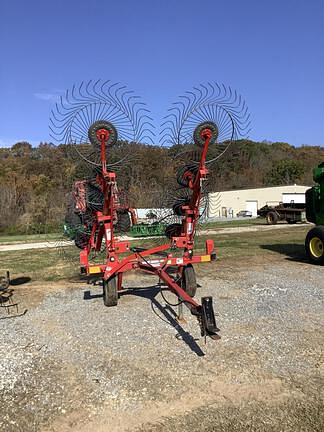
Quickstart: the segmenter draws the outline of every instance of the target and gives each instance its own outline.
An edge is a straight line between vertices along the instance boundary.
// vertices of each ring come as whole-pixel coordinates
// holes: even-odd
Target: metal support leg
[[[181,302],[178,306],[178,311],[177,318],[176,318],[179,323],[185,323],[187,322],[184,317],[183,310],[183,302]]]

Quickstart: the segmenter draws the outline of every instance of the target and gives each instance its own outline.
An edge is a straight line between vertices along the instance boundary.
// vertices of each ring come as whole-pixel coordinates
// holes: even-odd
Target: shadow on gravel
[[[229,399],[230,404],[221,404],[215,402],[193,409],[186,413],[167,417],[163,417],[154,423],[147,423],[133,430],[136,432],[175,432],[179,431],[202,432],[301,432],[323,432],[324,428],[324,417],[323,402],[319,396],[314,396],[311,394],[308,399],[306,397],[298,399],[292,396],[287,400],[283,402],[256,401],[252,399],[247,402],[236,404]]]
[[[178,334],[176,335],[177,339],[183,340],[190,349],[198,356],[204,356],[205,354],[201,349],[192,335],[186,331],[184,329],[181,325],[177,319],[177,314],[173,308],[169,305],[163,306],[155,297],[160,293],[161,289],[159,286],[150,286],[152,287],[140,288],[130,288],[121,293],[121,295],[134,295],[148,299],[151,301],[151,306],[152,310],[157,317],[167,323],[174,327]]]
[[[16,286],[21,285],[27,283],[31,281],[31,278],[26,276],[22,276],[24,277],[19,277],[12,279],[10,279],[10,285],[12,286]]]
[[[91,291],[89,290],[85,290],[87,291],[84,291],[83,295],[83,299],[85,300],[89,300],[98,298],[102,298],[103,296],[103,294],[91,294]]]
[[[298,262],[309,262],[306,255],[304,245],[296,243],[284,244],[272,244],[260,245],[260,248],[268,250],[279,253],[286,256],[288,260]]]
[[[177,318],[177,314],[173,308],[169,305],[163,306],[155,297],[160,293],[161,289],[159,286],[142,287],[130,288],[123,290],[120,294],[120,296],[128,295],[132,295],[140,297],[147,299],[151,301],[151,306],[152,310],[157,317],[170,325],[174,327],[178,334],[176,335],[177,339],[182,339],[191,350],[198,356],[204,356],[205,354],[201,349],[192,335],[186,331],[184,329],[178,321]],[[90,290],[85,290],[83,295],[84,300],[89,300],[102,297],[102,294],[91,294]]]

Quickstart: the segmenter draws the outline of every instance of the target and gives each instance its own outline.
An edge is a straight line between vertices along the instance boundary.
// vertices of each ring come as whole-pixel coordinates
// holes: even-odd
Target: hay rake
[[[161,142],[165,145],[182,144],[191,144],[189,152],[179,158],[186,161],[179,169],[177,176],[180,194],[173,203],[171,212],[179,222],[169,224],[166,229],[167,243],[150,248],[132,247],[130,241],[122,239],[116,228],[120,218],[118,211],[120,207],[115,168],[117,164],[110,164],[110,151],[122,140],[153,143],[152,123],[144,104],[123,86],[99,81],[81,85],[77,91],[75,87],[63,97],[52,113],[51,128],[54,137],[70,145],[80,157],[94,167],[92,179],[79,183],[83,188],[75,187],[73,215],[78,219],[78,225],[84,228],[84,241],[80,243],[80,269],[82,274],[102,280],[104,304],[109,307],[117,305],[119,294],[123,288],[123,276],[126,271],[139,270],[158,276],[198,320],[202,335],[217,339],[219,330],[216,324],[212,296],[202,297],[200,304],[195,298],[197,286],[194,264],[216,260],[213,239],[205,240],[205,254],[194,254],[194,246],[197,223],[201,214],[201,201],[206,193],[204,187],[208,173],[208,166],[222,155],[233,140],[246,131],[249,120],[246,107],[240,96],[223,86],[203,85],[189,92],[172,107],[162,126]],[[103,249],[105,253],[105,262],[92,263],[92,256]],[[207,158],[209,148],[219,143],[220,151],[210,159]],[[91,201],[88,191],[90,183],[97,191],[96,199]],[[127,157],[116,162],[119,167],[125,164]],[[100,205],[95,208],[92,201],[98,201]]]

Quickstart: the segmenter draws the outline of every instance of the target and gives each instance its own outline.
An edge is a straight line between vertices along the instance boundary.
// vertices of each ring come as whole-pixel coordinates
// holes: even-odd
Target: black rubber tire
[[[104,196],[102,191],[98,185],[92,183],[88,183],[86,186],[86,204],[88,209],[95,211],[103,211]]]
[[[307,235],[305,241],[305,247],[306,253],[311,262],[317,264],[323,265],[324,263],[324,247],[323,249],[324,241],[324,226],[317,226],[313,228],[307,233]],[[319,253],[321,250],[322,254],[315,256],[311,246],[311,242],[315,240],[313,239],[319,239],[321,245],[319,248]]]
[[[104,305],[108,307],[117,306],[118,300],[117,279],[117,275],[113,276],[107,280],[103,280],[103,299]]]
[[[181,199],[177,199],[173,205],[173,211],[175,215],[180,216],[182,216],[186,213],[185,212],[182,208],[182,206],[188,205],[190,201],[190,199],[183,199],[179,198]]]
[[[128,211],[124,210],[117,210],[117,222],[115,226],[116,231],[120,233],[124,233],[129,231],[131,227],[131,219]]]
[[[278,215],[273,211],[271,211],[266,214],[266,218],[267,224],[271,225],[275,225],[278,221]]]
[[[65,223],[70,226],[75,227],[80,226],[81,222],[80,214],[76,212],[74,198],[72,193],[70,193],[68,198],[67,209],[66,208]]]
[[[109,133],[109,137],[106,143],[106,147],[110,147],[117,143],[118,136],[117,131],[113,124],[107,121],[103,120],[100,120],[95,122],[89,127],[88,133],[88,137],[90,141],[90,142],[93,146],[101,148],[101,143],[98,139],[96,135],[97,131],[101,129],[106,129]]]
[[[182,287],[190,297],[194,297],[196,293],[197,289],[197,285],[195,271],[192,265],[190,264],[189,264],[183,268],[182,279]]]
[[[199,166],[191,165],[186,165],[184,166],[179,168],[177,172],[177,182],[180,186],[184,187],[188,187],[189,186],[189,182],[190,176],[193,182],[197,174]],[[190,173],[189,176],[185,174]]]
[[[179,237],[181,234],[182,229],[182,225],[178,223],[175,223],[168,225],[165,230],[165,236],[169,239],[171,239],[173,237]]]
[[[210,129],[212,133],[212,136],[210,141],[209,144],[213,144],[217,141],[218,135],[219,134],[217,125],[214,122],[210,121],[206,121],[204,122],[199,124],[195,129],[193,134],[193,138],[196,145],[200,147],[204,147],[205,141],[201,135],[201,132],[205,129]]]
[[[77,232],[75,235],[75,239],[74,241],[76,246],[80,249],[84,249],[87,245],[89,241],[90,236],[88,234],[81,232]]]

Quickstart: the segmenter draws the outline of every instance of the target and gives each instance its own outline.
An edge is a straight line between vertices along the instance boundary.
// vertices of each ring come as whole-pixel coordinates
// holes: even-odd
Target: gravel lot
[[[290,403],[297,401],[301,410],[309,400],[318,414],[323,406],[323,293],[324,287],[323,268],[287,259],[281,255],[270,257],[256,257],[197,266],[200,285],[198,296],[213,294],[216,303],[217,321],[222,337],[221,341],[201,340],[196,320],[185,310],[186,323],[179,324],[174,318],[174,310],[165,304],[158,289],[145,289],[133,291],[132,287],[155,286],[157,279],[139,274],[130,274],[126,282],[130,289],[121,297],[117,308],[104,308],[101,296],[101,288],[75,282],[46,285],[32,282],[15,287],[15,299],[19,301],[21,310],[28,308],[27,314],[17,318],[3,319],[6,315],[0,310],[1,341],[0,348],[1,369],[0,380],[0,430],[8,432],[63,431],[83,432],[90,431],[208,431],[243,430],[224,425],[231,418],[251,419],[254,407],[259,407],[258,415],[267,415],[268,427],[263,430],[287,430],[270,428],[275,406],[286,406],[287,412],[280,408],[281,422],[289,417]],[[291,420],[292,430],[322,430],[324,419],[319,413],[312,427],[297,429]],[[171,294],[167,294],[170,301],[175,301]]]

